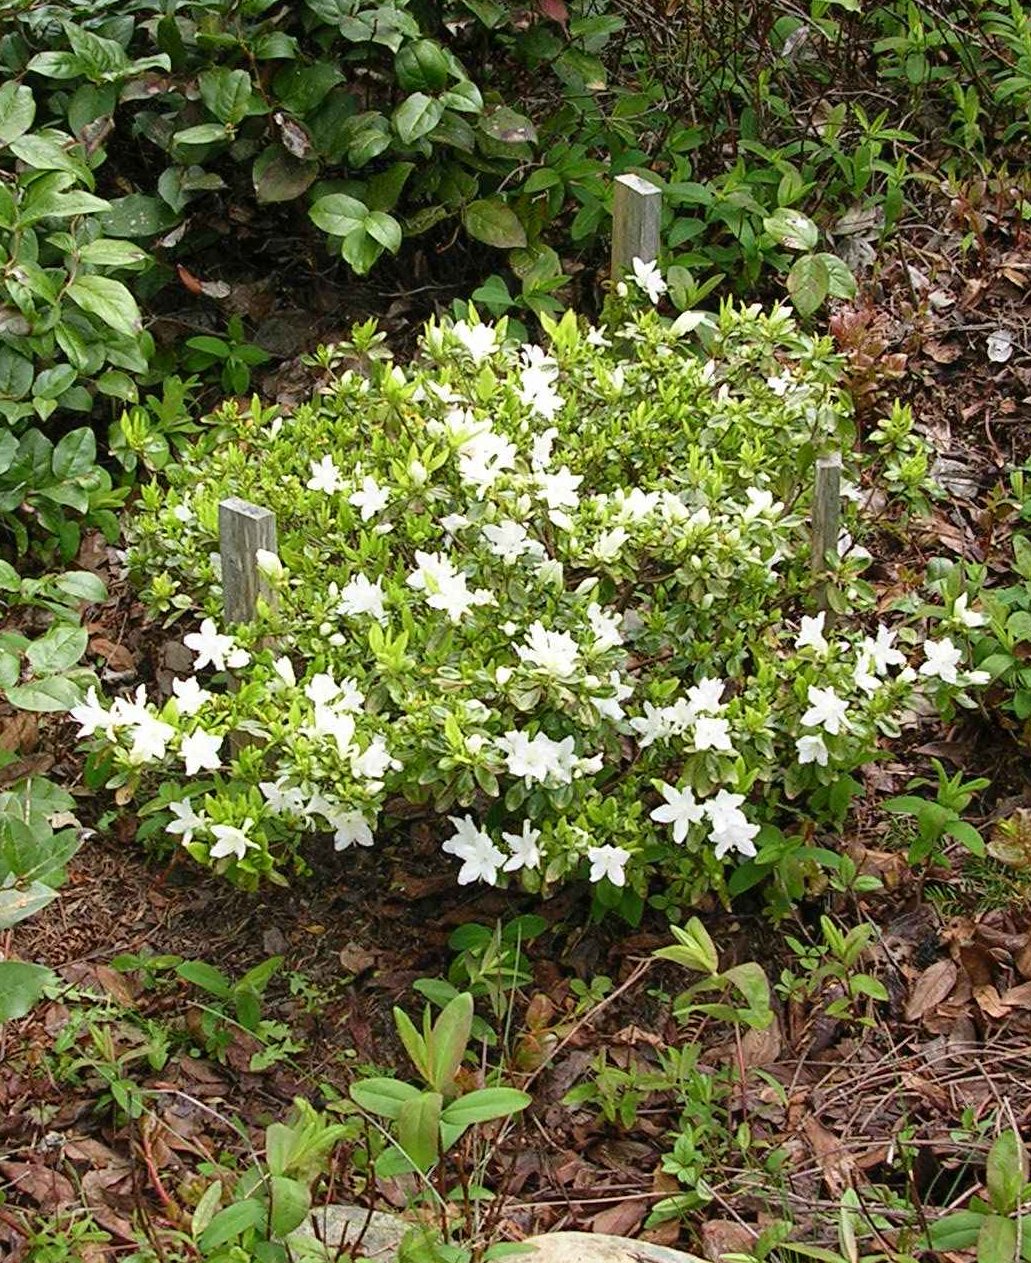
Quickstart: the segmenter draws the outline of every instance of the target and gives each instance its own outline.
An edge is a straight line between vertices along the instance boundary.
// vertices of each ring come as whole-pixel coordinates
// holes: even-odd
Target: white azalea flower
[[[386,612],[384,604],[384,591],[380,577],[373,584],[362,572],[353,576],[340,592],[340,598],[335,612],[345,617],[358,617],[367,615],[382,623],[386,621]]]
[[[518,452],[514,443],[485,426],[463,444],[459,450],[459,473],[462,480],[474,486],[479,499],[493,486],[502,473],[514,467]]]
[[[176,736],[176,729],[148,713],[141,716],[133,732],[133,740],[129,753],[129,761],[134,764],[145,763],[164,759],[168,744]]]
[[[711,749],[733,754],[734,750],[729,733],[728,721],[722,718],[703,717],[696,719],[693,732],[693,744],[696,751]]]
[[[722,706],[721,698],[725,688],[725,682],[717,678],[709,677],[704,677],[700,682],[688,688],[686,696],[689,706],[689,719],[699,714],[718,713]]]
[[[240,861],[244,858],[248,849],[257,847],[257,843],[249,837],[248,831],[253,825],[253,820],[248,817],[240,827],[225,825],[213,825],[210,830],[217,842],[209,849],[210,858],[217,859],[233,855]]]
[[[590,863],[589,881],[596,884],[606,877],[614,886],[621,887],[625,885],[625,867],[632,854],[622,847],[609,845],[588,848],[587,856]]]
[[[176,698],[178,711],[181,716],[194,716],[210,700],[212,694],[201,687],[195,677],[190,676],[184,679],[175,678],[172,682],[172,691]]]
[[[599,715],[617,724],[624,720],[625,713],[621,704],[633,694],[633,687],[623,683],[618,670],[613,669],[609,674],[608,682],[614,693],[612,697],[591,695],[590,701]]]
[[[534,436],[532,441],[530,458],[532,469],[537,470],[546,469],[551,460],[554,441],[558,436],[558,430],[554,427],[549,427],[541,433]]]
[[[352,755],[351,764],[352,772],[355,777],[373,782],[380,782],[388,770],[400,770],[402,763],[392,756],[386,744],[386,739],[377,733],[361,755]]]
[[[690,825],[698,823],[705,818],[705,807],[698,803],[690,787],[681,790],[662,782],[659,788],[666,802],[650,812],[650,818],[658,822],[673,824],[673,843],[680,844],[685,842]]]
[[[628,532],[622,526],[617,526],[601,533],[592,548],[591,553],[598,561],[609,562],[614,561],[620,554],[629,537]]]
[[[201,769],[215,770],[222,766],[219,752],[224,737],[204,732],[201,728],[181,739],[180,754],[184,763],[186,776],[195,776]]]
[[[576,675],[580,664],[579,646],[569,633],[549,630],[538,620],[533,623],[527,631],[525,644],[516,646],[516,653],[525,664],[561,681],[568,681]]]
[[[480,879],[492,885],[496,884],[498,871],[507,859],[485,831],[480,830],[468,815],[463,818],[449,817],[456,830],[455,834],[443,844],[442,849],[447,853],[454,855],[463,861],[457,880],[459,885],[466,885]]]
[[[331,817],[329,822],[334,830],[334,849],[339,852],[353,846],[370,847],[374,844],[374,835],[363,814],[355,809],[339,813]]]
[[[894,644],[896,633],[882,623],[878,627],[876,638],[865,637],[862,643],[862,652],[868,655],[878,675],[884,676],[891,666],[904,666],[907,658]]]
[[[342,490],[345,484],[338,469],[330,455],[322,456],[320,461],[310,463],[311,475],[306,485],[308,489],[332,495]]]
[[[503,832],[501,836],[504,842],[509,846],[511,853],[504,863],[503,871],[512,872],[524,869],[533,870],[539,867],[541,860],[541,852],[539,846],[541,832],[533,827],[528,820],[524,820],[520,834]]]
[[[952,619],[968,628],[976,628],[984,625],[986,621],[985,617],[981,612],[968,608],[969,600],[969,593],[963,593],[954,600],[951,615]]]
[[[670,708],[657,708],[649,701],[644,701],[644,715],[629,719],[630,726],[637,735],[639,748],[644,749],[659,740],[666,740],[673,733],[675,720]]]
[[[829,649],[829,644],[824,635],[826,612],[822,611],[814,617],[802,616],[800,631],[795,641],[795,650],[800,650],[806,647],[812,648],[817,654],[825,654]]]
[[[573,475],[567,466],[563,465],[556,473],[549,473],[543,470],[537,472],[534,477],[541,496],[552,511],[568,508],[575,508],[580,504],[577,489],[583,481],[582,475]]]
[[[622,616],[618,613],[610,613],[595,602],[590,602],[587,611],[588,620],[595,639],[595,648],[600,652],[622,645],[624,640],[621,630]]]
[[[92,736],[99,730],[109,741],[113,740],[115,728],[117,724],[117,714],[102,705],[99,699],[95,686],[90,686],[87,692],[85,701],[72,708],[68,714],[81,726],[77,735],[80,738]]]
[[[939,678],[945,682],[954,684],[958,682],[958,668],[962,660],[962,652],[955,646],[950,638],[946,637],[939,642],[927,640],[924,644],[925,662],[919,667],[919,674],[928,677]]]
[[[537,782],[555,785],[570,783],[573,778],[574,741],[572,736],[565,737],[561,742],[553,740],[543,733],[537,732],[531,740],[524,731],[512,730],[500,737],[496,743],[506,759],[507,768],[510,774],[524,779],[527,784]]]
[[[810,685],[808,689],[809,708],[802,717],[802,725],[808,727],[823,727],[828,733],[835,735],[850,727],[847,717],[847,701],[839,697],[832,687],[822,688]]]
[[[646,294],[653,305],[658,303],[663,294],[667,292],[667,285],[655,261],[646,262],[636,256],[632,261],[633,279],[641,291]]]
[[[538,541],[530,539],[526,528],[520,523],[513,520],[504,520],[496,524],[487,524],[483,526],[482,531],[491,552],[509,566],[525,555],[542,557],[545,553],[544,546]]]
[[[360,489],[354,492],[349,496],[348,501],[352,506],[359,509],[362,521],[367,521],[374,517],[386,507],[390,500],[389,492],[378,484],[374,477],[367,475],[363,479]]]
[[[184,800],[169,802],[168,807],[174,818],[165,827],[166,832],[173,835],[180,835],[181,844],[185,846],[191,842],[195,832],[206,827],[208,821],[204,815],[196,812],[190,800]]]
[[[202,621],[199,631],[184,636],[184,644],[196,654],[194,668],[197,672],[209,664],[219,671],[243,668],[250,660],[249,653],[236,645],[235,639],[230,635],[219,633],[213,620],[209,618]]]
[[[757,853],[753,840],[759,831],[759,826],[749,822],[741,807],[744,801],[743,795],[731,793],[723,789],[705,803],[705,810],[711,825],[709,840],[714,846],[716,859],[723,859],[728,852],[733,851],[742,856],[752,857]]]
[[[829,751],[821,734],[801,736],[796,742],[796,747],[798,762],[802,765],[815,763],[822,767],[828,766]]]
[[[484,323],[472,324],[460,319],[452,326],[452,334],[465,349],[473,360],[477,364],[497,352],[499,345],[494,326]]]

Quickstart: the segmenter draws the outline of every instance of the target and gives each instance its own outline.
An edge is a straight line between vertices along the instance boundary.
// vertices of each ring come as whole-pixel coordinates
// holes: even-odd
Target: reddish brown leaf
[[[564,31],[568,31],[569,16],[568,9],[563,0],[537,0],[537,7],[542,16],[560,25]]]
[[[44,1211],[51,1212],[75,1202],[75,1191],[70,1181],[62,1175],[39,1163],[28,1162],[2,1161],[0,1165],[0,1174],[10,1183],[10,1190],[33,1201]]]

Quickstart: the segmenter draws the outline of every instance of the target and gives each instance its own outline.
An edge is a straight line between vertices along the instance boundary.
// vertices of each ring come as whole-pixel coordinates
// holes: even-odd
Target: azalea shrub
[[[395,363],[372,325],[320,354],[325,380],[314,398],[288,415],[228,402],[207,437],[141,499],[129,560],[151,610],[170,621],[200,615],[184,642],[195,653],[194,674],[171,680],[169,696],[90,697],[74,714],[121,801],[145,793],[148,830],[163,829],[197,860],[246,885],[287,878],[305,834],[322,835],[339,850],[368,846],[402,828],[417,804],[439,817],[438,843],[459,882],[519,883],[536,892],[577,876],[594,882],[599,904],[635,914],[655,873],[684,901],[725,889],[731,864],[761,865],[789,821],[841,822],[857,783],[852,774],[894,732],[916,689],[959,700],[979,677],[966,669],[965,625],[922,643],[916,628],[865,622],[864,554],[845,535],[833,578],[840,612],[833,628],[816,608],[808,517],[815,459],[829,449],[851,452],[851,414],[830,341],[800,331],[787,310],[725,307],[716,315],[661,316],[662,277],[641,264],[596,329],[571,314],[545,323],[545,345],[520,345],[470,308],[463,319],[431,322],[411,363]],[[222,625],[217,505],[231,494],[276,511],[280,552],[257,557],[268,590],[253,625]]]

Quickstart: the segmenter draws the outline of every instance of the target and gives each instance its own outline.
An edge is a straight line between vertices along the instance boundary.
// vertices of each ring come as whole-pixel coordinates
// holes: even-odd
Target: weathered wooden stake
[[[219,503],[219,529],[225,623],[229,625],[254,621],[258,597],[263,596],[270,604],[274,603],[274,593],[258,571],[256,554],[259,549],[274,553],[278,552],[276,519],[273,511],[236,497],[230,497]]]
[[[631,271],[634,257],[646,263],[655,261],[659,254],[662,193],[660,189],[635,173],[617,176],[614,182],[612,246],[611,251],[611,278],[614,283]]]
[[[829,585],[826,581],[828,567],[827,554],[837,557],[841,518],[841,483],[842,459],[840,453],[817,458],[815,470],[815,487],[812,514],[812,552],[811,563],[814,576],[818,581],[817,600],[819,608],[829,610]]]

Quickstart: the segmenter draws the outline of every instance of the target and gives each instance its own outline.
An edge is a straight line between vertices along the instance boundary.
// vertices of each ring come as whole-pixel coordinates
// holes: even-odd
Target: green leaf
[[[182,962],[176,969],[176,973],[182,978],[221,999],[230,998],[232,986],[224,974],[216,968],[203,961],[191,960]]]
[[[396,254],[402,243],[402,232],[401,227],[397,220],[387,213],[379,211],[372,211],[366,218],[363,225],[366,232],[376,241],[392,253]]]
[[[126,238],[146,238],[165,232],[178,222],[178,215],[164,200],[158,197],[141,193],[135,193],[111,201],[109,209],[99,216],[99,222],[104,232],[113,237]]]
[[[28,131],[35,117],[35,104],[32,92],[28,86],[10,80],[0,85],[0,145],[6,145]]]
[[[210,1252],[236,1238],[248,1230],[263,1225],[267,1217],[265,1204],[257,1199],[249,1198],[243,1201],[233,1203],[216,1214],[198,1239],[197,1244],[202,1251]]]
[[[363,227],[369,212],[365,204],[345,194],[331,194],[315,200],[308,214],[317,227],[330,234],[342,238]]]
[[[797,311],[804,317],[813,314],[826,299],[830,285],[830,275],[826,264],[820,255],[806,254],[796,260],[787,277],[787,287]]]
[[[750,961],[732,967],[724,971],[721,977],[737,988],[744,997],[753,1011],[760,1019],[771,1018],[769,984],[764,970],[758,962]]]
[[[311,1207],[311,1196],[308,1185],[299,1180],[273,1174],[269,1180],[270,1208],[270,1222],[273,1234],[278,1237],[284,1237],[302,1224],[309,1214]]]
[[[81,275],[72,280],[65,293],[83,310],[97,317],[117,332],[133,337],[142,330],[142,322],[136,302],[129,290],[120,282],[109,278],[93,275]]]
[[[495,1087],[476,1090],[459,1097],[445,1108],[441,1115],[441,1121],[464,1130],[471,1125],[509,1116],[525,1109],[532,1103],[532,1097],[528,1094],[513,1088]]]
[[[416,92],[409,96],[394,112],[392,119],[392,125],[403,144],[408,145],[431,132],[439,124],[444,112],[444,104],[422,92]]]
[[[829,279],[829,291],[832,296],[843,299],[852,299],[858,290],[855,278],[850,270],[841,258],[831,252],[820,252],[817,257],[821,259],[827,267]]]
[[[10,687],[6,694],[8,702],[19,709],[48,713],[66,712],[81,702],[81,690],[70,680],[60,675]]]
[[[80,477],[90,471],[96,463],[96,441],[92,430],[86,426],[66,434],[58,443],[54,450],[52,461],[53,472],[59,479],[68,479]]]
[[[985,1216],[977,1238],[977,1263],[1018,1263],[1018,1239],[1017,1224],[1011,1219],[998,1215]]]
[[[420,39],[404,45],[395,56],[394,71],[398,85],[404,92],[420,92],[435,93],[443,89],[448,80],[448,62],[440,45],[429,39]]]
[[[444,1008],[434,1024],[428,1043],[428,1067],[427,1082],[438,1092],[447,1095],[452,1087],[455,1077],[466,1051],[470,1035],[474,1010],[473,996],[467,992],[458,995]]]
[[[431,1082],[430,1073],[429,1051],[427,1043],[404,1011],[395,1006],[393,1010],[395,1025],[403,1044],[418,1072],[426,1082]]]
[[[718,954],[712,940],[704,926],[697,917],[691,917],[685,927],[672,925],[670,928],[677,942],[674,946],[658,949],[652,954],[658,958],[670,960],[685,967],[710,976],[718,974],[719,964]]]
[[[499,198],[476,200],[467,206],[463,214],[463,224],[471,237],[497,248],[518,248],[527,246],[526,231],[515,212]]]
[[[222,67],[217,67],[202,72],[197,79],[201,97],[210,112],[224,124],[235,126],[247,115],[252,93],[252,86],[249,74],[243,70],[232,70]],[[177,138],[182,140],[182,132]]]
[[[960,1211],[945,1216],[929,1225],[927,1233],[927,1248],[945,1253],[956,1251],[967,1250],[975,1244],[985,1216],[972,1211]]]
[[[1028,1180],[1028,1155],[1025,1145],[1015,1130],[1009,1128],[1001,1133],[992,1146],[987,1159],[986,1183],[991,1204],[1001,1214],[1007,1214],[1018,1209],[1024,1187]]]
[[[6,930],[38,912],[57,897],[52,887],[40,881],[31,881],[23,886],[0,889],[0,930]]]
[[[41,997],[45,988],[57,983],[57,976],[49,969],[40,965],[18,961],[0,961],[0,1022],[15,1020],[24,1016]]]
[[[68,50],[52,50],[42,52],[32,57],[26,66],[26,70],[44,77],[61,80],[75,78],[85,74],[83,60]]]
[[[113,268],[137,268],[142,264],[149,262],[150,256],[141,248],[127,241],[100,238],[79,248],[80,259],[95,266]],[[110,210],[110,204],[106,204],[106,208]]]
[[[780,207],[763,220],[765,230],[776,241],[792,251],[812,251],[819,241],[819,232],[815,224],[810,218],[799,211],[786,207]]]
[[[206,145],[215,143],[228,142],[231,138],[224,125],[210,123],[196,125],[175,133],[172,141],[177,145]]]
[[[252,170],[252,180],[257,200],[264,204],[291,201],[301,196],[313,183],[318,173],[319,167],[317,162],[294,157],[281,145],[275,144],[265,149],[255,161]]]
[[[53,625],[46,634],[29,645],[26,651],[26,656],[36,675],[52,674],[68,670],[78,662],[86,650],[88,634],[85,628],[61,623]]]
[[[443,1098],[439,1092],[423,1092],[402,1104],[397,1117],[397,1132],[400,1146],[419,1170],[425,1173],[429,1171],[437,1161],[440,1144],[440,1121]]]
[[[199,1237],[209,1225],[220,1205],[223,1192],[223,1186],[221,1180],[217,1180],[205,1190],[198,1202],[192,1216],[190,1223],[191,1234],[195,1238]]]
[[[349,1090],[351,1098],[366,1112],[393,1120],[396,1119],[402,1105],[420,1095],[419,1089],[412,1085],[399,1080],[387,1078],[372,1078],[352,1084]]]
[[[506,106],[502,105],[495,107],[483,116],[480,122],[480,129],[494,140],[507,144],[536,143],[538,133],[530,119]]]

